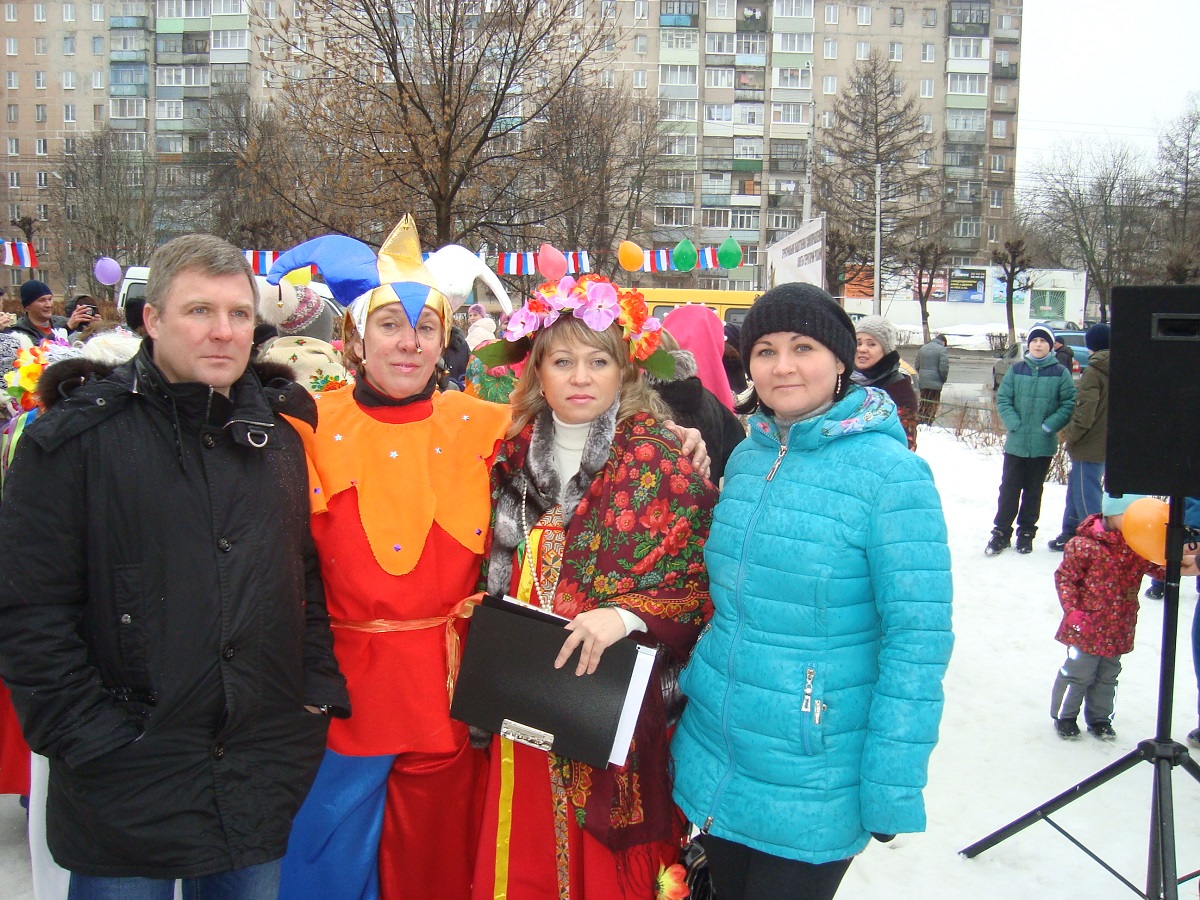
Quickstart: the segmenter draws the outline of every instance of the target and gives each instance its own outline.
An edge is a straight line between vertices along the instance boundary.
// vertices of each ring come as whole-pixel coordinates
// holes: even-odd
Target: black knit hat
[[[1109,349],[1110,345],[1110,325],[1103,323],[1091,326],[1085,333],[1085,345],[1089,351],[1096,352]]]
[[[48,294],[52,294],[50,287],[44,282],[34,279],[30,279],[22,284],[20,288],[20,299],[23,307],[27,307],[35,301]]]
[[[787,283],[772,288],[756,299],[743,322],[741,333],[741,355],[748,374],[752,347],[764,335],[780,332],[792,332],[806,335],[816,340],[829,349],[844,365],[847,373],[853,372],[856,347],[856,331],[853,323],[847,314],[827,292],[811,284],[799,283]]]

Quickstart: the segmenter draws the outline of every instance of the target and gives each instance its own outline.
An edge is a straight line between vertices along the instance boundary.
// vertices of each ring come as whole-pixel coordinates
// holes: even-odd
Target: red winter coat
[[[1064,616],[1056,635],[1056,640],[1090,654],[1111,657],[1133,650],[1141,580],[1146,573],[1158,578],[1164,578],[1163,568],[1146,560],[1130,549],[1119,531],[1106,530],[1102,515],[1091,515],[1079,526],[1076,536],[1067,543],[1063,560],[1055,574],[1055,581]],[[1074,611],[1080,611],[1086,619],[1079,625],[1067,623]]]

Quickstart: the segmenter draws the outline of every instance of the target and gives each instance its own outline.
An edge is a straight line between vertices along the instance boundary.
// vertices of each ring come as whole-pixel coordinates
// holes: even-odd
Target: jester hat
[[[317,265],[335,299],[345,308],[359,335],[364,335],[367,317],[376,309],[399,302],[414,329],[423,308],[428,307],[438,312],[443,328],[443,347],[448,343],[453,310],[423,262],[416,225],[411,216],[406,214],[383,243],[377,255],[366,243],[344,235],[327,235],[307,241],[285,252],[277,259],[267,276],[268,283],[275,285],[290,271],[313,264]]]

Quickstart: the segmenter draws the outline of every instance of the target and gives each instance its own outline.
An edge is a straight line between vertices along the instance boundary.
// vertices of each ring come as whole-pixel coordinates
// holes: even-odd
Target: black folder
[[[451,707],[451,716],[467,724],[604,769],[614,754],[622,760],[627,747],[614,748],[623,711],[629,707],[634,717],[640,708],[654,651],[624,637],[605,650],[595,674],[575,676],[578,652],[559,670],[552,665],[568,635],[563,619],[526,604],[488,597],[473,611]]]

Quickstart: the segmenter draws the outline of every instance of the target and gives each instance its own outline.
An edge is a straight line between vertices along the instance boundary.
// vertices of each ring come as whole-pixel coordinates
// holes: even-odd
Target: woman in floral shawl
[[[556,666],[570,665],[581,678],[594,672],[604,649],[625,635],[662,648],[654,677],[685,661],[711,610],[702,553],[717,493],[680,452],[679,442],[661,423],[665,410],[643,381],[640,368],[660,365],[658,322],[648,316],[640,293],[619,290],[603,279],[589,276],[548,285],[514,316],[506,336],[511,341],[533,334],[528,361],[512,396],[513,422],[492,471],[493,527],[483,575],[488,593],[509,595],[572,619]],[[476,900],[503,896],[514,900],[668,897],[685,825],[670,797],[665,694],[652,683],[644,702],[627,765],[602,770],[498,737],[492,738],[485,813],[473,888]]]

